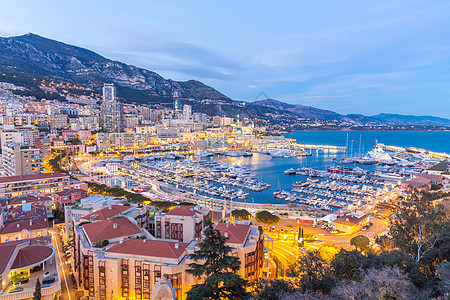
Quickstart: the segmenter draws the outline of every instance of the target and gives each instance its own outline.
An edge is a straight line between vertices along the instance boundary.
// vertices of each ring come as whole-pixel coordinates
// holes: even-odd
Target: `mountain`
[[[192,105],[195,111],[201,111],[213,116],[218,115],[244,119],[260,125],[268,125],[283,130],[303,129],[312,126],[316,128],[342,128],[377,125],[402,126],[400,125],[445,126],[450,127],[450,120],[427,116],[418,117],[387,114],[368,116],[357,114],[342,115],[332,111],[309,106],[288,104],[274,99],[267,99],[249,103],[240,101],[234,101],[213,88],[195,80],[179,81],[164,78],[155,72],[106,58],[90,50],[56,41],[31,33],[20,36],[0,38],[0,72],[4,80],[26,87],[27,91],[13,91],[24,96],[34,96],[38,99],[44,98],[64,100],[64,89],[55,92],[41,89],[40,84],[43,80],[61,81],[79,86],[90,87],[99,95],[103,83],[115,83],[119,97],[128,102],[162,104],[168,106],[176,99],[181,99],[183,103]],[[69,93],[92,93],[91,89],[79,91],[75,87]]]
[[[393,114],[383,113],[376,115],[372,116],[372,117],[380,120],[388,124],[397,125],[397,124],[416,125],[424,125],[441,126],[450,127],[450,119],[443,118],[431,116],[421,116],[407,115]]]
[[[251,103],[254,105],[258,105],[262,106],[269,107],[279,110],[283,110],[291,112],[301,117],[309,119],[318,119],[323,120],[345,122],[354,125],[382,125],[384,122],[381,120],[357,114],[342,115],[332,111],[315,108],[315,107],[299,105],[288,104],[274,99],[264,99],[266,100],[261,100]]]
[[[120,93],[130,100],[140,102],[172,100],[176,98],[201,100],[205,99],[232,102],[229,98],[213,88],[198,81],[192,80],[181,82],[166,79],[154,72],[108,59],[92,51],[42,37],[38,35],[29,33],[21,36],[4,38],[0,38],[0,72],[32,77],[42,77],[54,80],[62,80],[81,85],[95,84],[99,88],[103,82],[116,84]]]

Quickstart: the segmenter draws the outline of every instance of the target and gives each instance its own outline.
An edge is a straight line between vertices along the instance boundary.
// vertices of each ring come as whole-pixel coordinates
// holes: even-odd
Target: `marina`
[[[232,207],[240,206],[249,208],[261,205],[267,209],[272,206],[288,210],[316,212],[320,213],[346,211],[363,211],[366,204],[371,204],[377,199],[384,199],[399,187],[403,180],[408,180],[446,157],[446,153],[425,151],[419,148],[406,148],[376,143],[366,153],[360,149],[353,151],[353,142],[347,152],[348,142],[346,146],[326,146],[322,147],[291,143],[280,146],[258,147],[251,149],[220,151],[203,150],[185,153],[163,153],[148,155],[129,156],[100,161],[91,165],[91,169],[106,170],[112,165],[119,164],[118,170],[107,175],[98,176],[98,180],[109,185],[116,185],[158,200],[181,202],[187,200],[197,203],[209,203],[215,207]]]

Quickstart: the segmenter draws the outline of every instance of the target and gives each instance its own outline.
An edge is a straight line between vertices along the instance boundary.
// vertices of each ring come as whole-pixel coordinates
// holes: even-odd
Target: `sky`
[[[234,100],[254,101],[260,93],[288,103],[306,105],[335,111],[342,114],[355,113],[370,115],[381,113],[393,113],[437,116],[450,118],[450,1],[391,1],[325,1],[321,0],[311,1],[210,1],[177,1],[98,1],[12,1],[0,0],[0,36],[14,36],[31,32],[49,38],[90,49],[106,57],[154,71],[166,78],[181,80],[196,79],[215,88]]]

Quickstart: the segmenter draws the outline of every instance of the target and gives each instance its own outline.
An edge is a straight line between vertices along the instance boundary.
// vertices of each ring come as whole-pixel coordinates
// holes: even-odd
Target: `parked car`
[[[30,273],[33,273],[41,270],[42,268],[42,266],[41,265],[37,265],[35,266],[30,269]]]
[[[50,284],[54,282],[55,282],[55,278],[54,276],[52,277],[46,278],[42,280],[42,285],[46,284]]]
[[[331,230],[330,232],[331,234],[335,234],[339,232],[336,230]]]
[[[66,257],[69,258],[71,257],[71,252],[70,251],[66,251]]]

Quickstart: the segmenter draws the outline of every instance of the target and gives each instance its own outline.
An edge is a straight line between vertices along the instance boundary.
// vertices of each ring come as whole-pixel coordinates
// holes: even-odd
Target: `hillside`
[[[449,119],[431,116],[423,116],[405,115],[393,114],[383,113],[376,115],[372,116],[372,117],[380,120],[386,123],[394,125],[400,124],[415,125],[424,125],[443,126],[450,127],[450,121]]]
[[[174,98],[197,99],[207,99],[231,102],[229,98],[214,89],[198,81],[192,80],[181,82],[166,79],[154,72],[108,59],[92,51],[42,37],[35,34],[28,34],[20,36],[7,38],[0,38],[0,72],[16,74],[22,77],[43,77],[56,80],[62,80],[81,85],[93,84],[99,89],[104,82],[113,82],[126,93],[124,98],[127,98],[127,90],[134,90],[138,93],[132,93],[133,101],[140,102],[159,100],[170,100]]]

